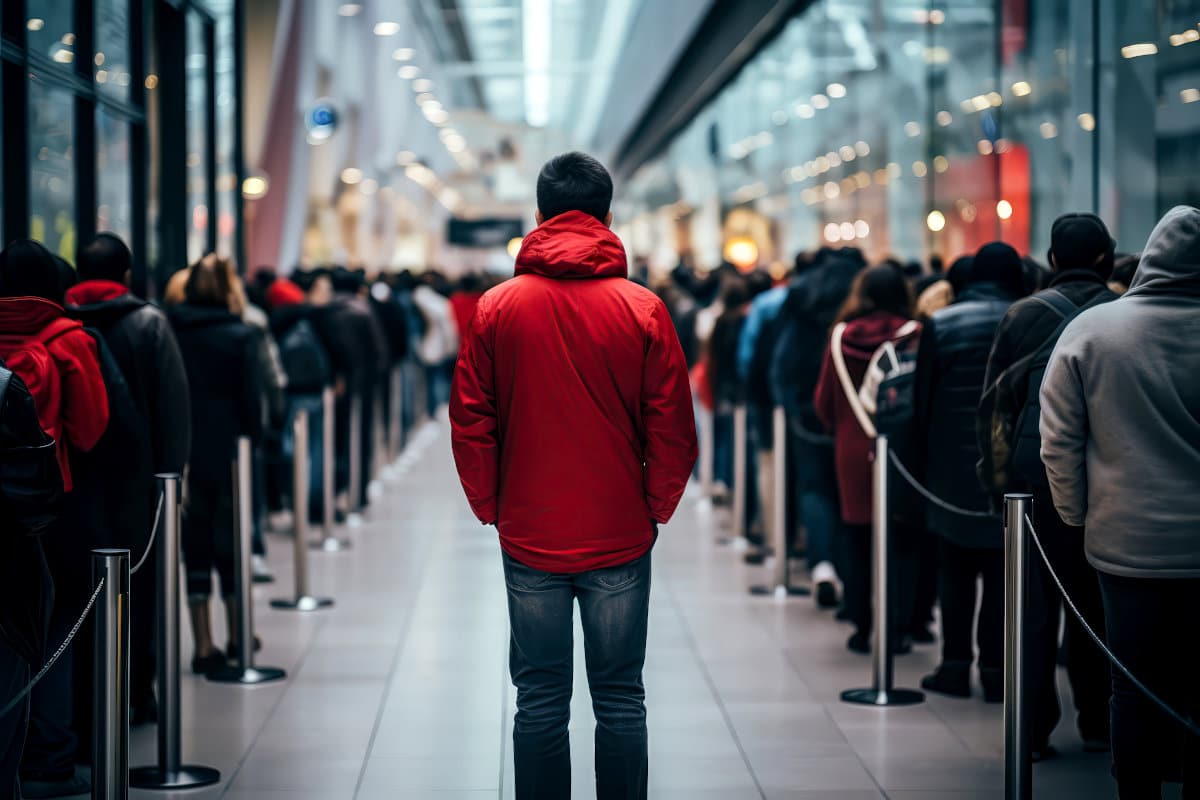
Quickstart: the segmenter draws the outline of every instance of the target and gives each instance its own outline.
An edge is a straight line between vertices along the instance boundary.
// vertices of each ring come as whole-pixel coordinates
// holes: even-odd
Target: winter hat
[[[973,256],[961,256],[954,260],[946,274],[946,278],[949,282],[953,290],[956,295],[962,292],[970,282],[972,272]]]
[[[266,302],[271,309],[300,304],[305,301],[305,292],[295,283],[286,279],[277,279],[266,289]]]
[[[53,256],[44,246],[34,240],[15,240],[0,252],[0,297],[11,297],[28,296],[39,297],[59,304],[63,303],[63,290],[57,265]]]
[[[132,270],[132,254],[124,242],[112,233],[101,233],[79,252],[77,268],[80,280],[108,280],[120,283],[125,281],[126,275]]]
[[[1115,242],[1102,219],[1093,213],[1069,213],[1059,216],[1053,223],[1051,233],[1051,245],[1048,255],[1054,268],[1058,271],[1077,269],[1088,269],[1096,272],[1103,278],[1110,277],[1114,261]]]
[[[996,284],[1005,290],[1013,298],[1025,295],[1024,270],[1021,258],[1014,248],[1004,242],[991,242],[980,248],[974,256],[971,272],[970,283],[988,282]]]

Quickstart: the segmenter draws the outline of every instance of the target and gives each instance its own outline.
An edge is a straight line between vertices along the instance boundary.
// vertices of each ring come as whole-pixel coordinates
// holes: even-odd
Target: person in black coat
[[[125,442],[120,451],[129,468],[110,472],[104,492],[129,499],[120,505],[119,517],[123,524],[138,533],[132,544],[139,558],[153,528],[158,491],[156,473],[183,473],[190,446],[190,406],[186,371],[170,324],[162,311],[131,294],[127,285],[132,259],[129,249],[117,236],[104,232],[79,252],[77,268],[80,282],[66,291],[67,312],[102,337],[123,377],[137,418],[144,425],[144,447]],[[155,655],[155,618],[158,594],[156,569],[146,568],[135,574],[131,587],[135,595],[146,600],[132,605],[131,632],[131,701],[134,723],[152,721],[156,715],[153,690]],[[154,563],[152,554],[147,563]]]
[[[210,254],[193,267],[185,288],[185,303],[171,308],[170,316],[187,371],[192,412],[191,458],[184,511],[182,538],[189,610],[195,642],[193,671],[204,675],[225,666],[225,655],[212,642],[209,605],[214,567],[219,575],[231,634],[236,629],[234,587],[234,494],[230,468],[236,456],[236,440],[243,435],[257,441],[263,432],[263,416],[258,334],[230,310],[236,302],[236,275],[230,262]]]
[[[1115,242],[1100,217],[1086,212],[1061,215],[1052,226],[1049,259],[1053,272],[1046,290],[1013,304],[998,326],[987,365],[985,388],[1002,379],[1010,384],[1015,397],[1025,398],[1027,375],[1005,375],[1005,371],[1019,361],[1040,351],[1065,319],[1045,298],[1053,292],[1077,308],[1115,300],[1118,296],[1106,286],[1113,271]],[[1031,736],[1036,760],[1050,755],[1049,738],[1062,714],[1055,682],[1062,603],[1058,590],[1039,558],[1031,559],[1030,594],[1027,644],[1031,652],[1029,674],[1032,698]],[[1104,631],[1103,604],[1096,572],[1086,560],[1083,529],[1065,525],[1057,513],[1047,486],[1034,485],[1008,469],[1006,492],[1033,492],[1033,522],[1047,553],[1071,597],[1096,631]],[[1107,660],[1083,630],[1072,613],[1066,613],[1066,635],[1069,639],[1067,670],[1078,715],[1077,726],[1087,751],[1108,750],[1110,683]],[[979,433],[990,432],[992,419],[977,419]],[[991,454],[986,448],[982,454],[987,461]],[[981,416],[989,410],[981,405]]]
[[[1011,304],[1025,293],[1021,257],[1007,244],[996,242],[983,246],[974,257],[966,283],[953,304],[933,314],[925,324],[918,349],[915,383],[913,452],[904,454],[914,473],[935,496],[956,507],[987,514],[990,500],[975,476],[979,456],[975,428],[977,408],[984,385],[986,364],[996,329]],[[969,674],[974,654],[971,629],[976,615],[976,580],[982,575],[983,587],[976,634],[981,682],[988,702],[997,702],[1002,698],[1003,624],[1003,564],[1002,533],[999,521],[962,515],[930,502],[925,513],[927,528],[939,537],[940,568],[939,594],[942,613],[943,663],[921,683],[926,689],[955,696],[970,696]]]

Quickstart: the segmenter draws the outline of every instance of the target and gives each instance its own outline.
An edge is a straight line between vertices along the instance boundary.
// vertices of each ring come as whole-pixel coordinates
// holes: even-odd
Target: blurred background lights
[[[945,227],[946,221],[945,217],[941,211],[937,210],[933,210],[926,216],[926,223],[929,230],[933,232],[939,232]]]

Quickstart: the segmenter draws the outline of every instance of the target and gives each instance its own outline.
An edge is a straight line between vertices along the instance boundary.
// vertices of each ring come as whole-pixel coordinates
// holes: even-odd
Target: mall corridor
[[[515,696],[507,675],[507,625],[500,555],[493,530],[477,524],[460,495],[445,423],[429,423],[420,431],[361,527],[349,531],[354,549],[309,558],[313,591],[334,596],[334,608],[306,615],[274,610],[266,602],[291,586],[286,536],[270,536],[269,548],[278,583],[255,588],[256,624],[265,645],[256,662],[288,669],[287,681],[247,688],[183,676],[184,759],[218,767],[222,784],[178,795],[132,790],[132,798],[224,798],[228,800],[460,800],[513,797],[510,739]],[[870,661],[841,647],[848,629],[804,597],[783,601],[749,596],[745,587],[764,578],[764,568],[742,567],[740,555],[717,542],[725,516],[689,490],[674,521],[662,531],[655,557],[646,678],[650,734],[650,796],[656,800],[984,800],[1002,797],[1001,709],[980,702],[930,696],[924,705],[882,710],[840,703],[840,691],[869,682]],[[1035,768],[1038,796],[1074,800],[1111,796],[1105,756],[1085,756],[1065,725],[1060,757]],[[572,729],[575,798],[593,797],[590,709],[578,635]],[[934,647],[897,660],[897,686],[913,686],[935,663]],[[133,765],[154,761],[154,729],[133,729]]]

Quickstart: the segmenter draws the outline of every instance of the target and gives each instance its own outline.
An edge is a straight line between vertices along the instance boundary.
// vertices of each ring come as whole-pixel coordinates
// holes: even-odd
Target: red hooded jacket
[[[100,368],[96,343],[79,322],[68,319],[62,306],[38,297],[0,298],[0,354],[31,389],[42,428],[56,441],[56,453],[66,492],[73,489],[66,444],[86,453],[95,446],[107,428],[109,419],[108,399]],[[40,358],[30,349],[30,339],[36,339],[44,345]]]
[[[594,217],[573,210],[548,220],[526,237],[516,262],[516,277],[484,294],[460,351],[450,405],[453,449],[459,476],[474,513],[483,523],[497,523],[504,552],[528,567],[555,573],[575,573],[626,563],[645,554],[654,543],[654,522],[664,523],[671,517],[683,493],[698,452],[686,363],[667,309],[654,294],[627,280],[626,252],[618,237]]]

